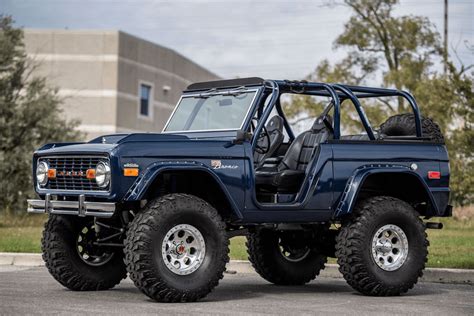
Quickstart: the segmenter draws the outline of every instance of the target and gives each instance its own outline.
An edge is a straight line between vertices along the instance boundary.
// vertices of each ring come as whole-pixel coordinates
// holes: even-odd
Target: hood
[[[109,153],[120,144],[132,142],[146,142],[186,140],[189,138],[188,137],[181,135],[150,133],[134,133],[132,134],[119,134],[105,135],[94,139],[88,142],[74,142],[52,143],[47,144],[38,149],[35,153],[39,155],[69,154],[100,153]]]
[[[88,142],[66,143],[53,143],[45,145],[34,153],[39,156],[61,154],[101,154],[105,153],[110,154],[118,154],[119,150],[121,154],[125,151],[131,154],[130,151],[136,150],[141,152],[145,149],[156,154],[156,146],[143,146],[143,143],[154,143],[158,142],[163,144],[160,151],[163,155],[166,147],[174,147],[173,152],[180,152],[174,145],[175,142],[190,142],[195,144],[195,146],[203,146],[196,143],[204,143],[208,146],[216,141],[227,142],[235,137],[235,131],[223,131],[221,132],[210,132],[179,134],[155,133],[110,134],[98,137]],[[190,147],[196,150],[194,146]]]
[[[35,155],[42,155],[69,154],[96,154],[109,153],[118,145],[114,144],[106,144],[88,143],[82,142],[84,143],[55,143],[47,144],[38,149],[35,153]]]
[[[89,142],[91,144],[95,143],[110,144],[119,144],[127,142],[155,141],[185,140],[189,138],[182,135],[169,134],[153,133],[134,133],[130,134],[119,134],[105,135],[94,139]]]

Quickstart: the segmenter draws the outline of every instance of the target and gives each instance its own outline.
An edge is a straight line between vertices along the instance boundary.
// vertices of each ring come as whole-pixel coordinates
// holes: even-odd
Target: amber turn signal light
[[[124,168],[124,176],[129,177],[134,177],[138,176],[139,172],[139,169],[137,168]]]
[[[86,174],[86,178],[89,179],[95,179],[96,175],[96,170],[94,169],[87,169]]]
[[[56,169],[49,169],[48,172],[48,177],[49,179],[53,179],[56,178]]]

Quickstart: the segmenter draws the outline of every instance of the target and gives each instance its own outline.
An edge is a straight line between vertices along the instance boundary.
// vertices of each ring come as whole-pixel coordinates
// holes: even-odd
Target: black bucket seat
[[[291,144],[282,160],[274,167],[269,168],[264,165],[256,170],[256,184],[259,189],[274,192],[293,193],[298,191],[305,177],[307,167],[319,149],[319,144],[333,137],[332,119],[328,114],[317,118],[312,127],[312,128],[298,135]]]

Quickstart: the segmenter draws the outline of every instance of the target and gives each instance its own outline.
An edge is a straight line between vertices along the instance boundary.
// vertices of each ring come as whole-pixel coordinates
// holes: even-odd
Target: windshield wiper
[[[217,89],[216,88],[212,88],[193,97],[198,98],[208,98],[212,96],[216,95],[217,91]]]
[[[242,86],[235,89],[224,91],[219,91],[215,88],[210,89],[195,96],[197,98],[207,98],[218,95],[227,96],[237,96],[248,92],[246,88],[247,87]]]
[[[243,94],[248,93],[247,88],[243,86],[242,86],[235,89],[226,91],[222,94],[225,96],[237,96]]]

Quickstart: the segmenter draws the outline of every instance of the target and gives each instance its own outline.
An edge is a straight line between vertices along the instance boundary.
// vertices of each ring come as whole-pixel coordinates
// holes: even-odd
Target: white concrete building
[[[90,31],[25,29],[25,44],[28,55],[40,64],[39,74],[47,77],[51,85],[59,87],[59,93],[64,99],[63,107],[65,116],[69,119],[77,119],[81,121],[80,129],[87,133],[87,139],[105,134],[120,132],[145,131],[161,131],[182,91],[192,82],[219,79],[216,75],[172,50],[119,31]]]

